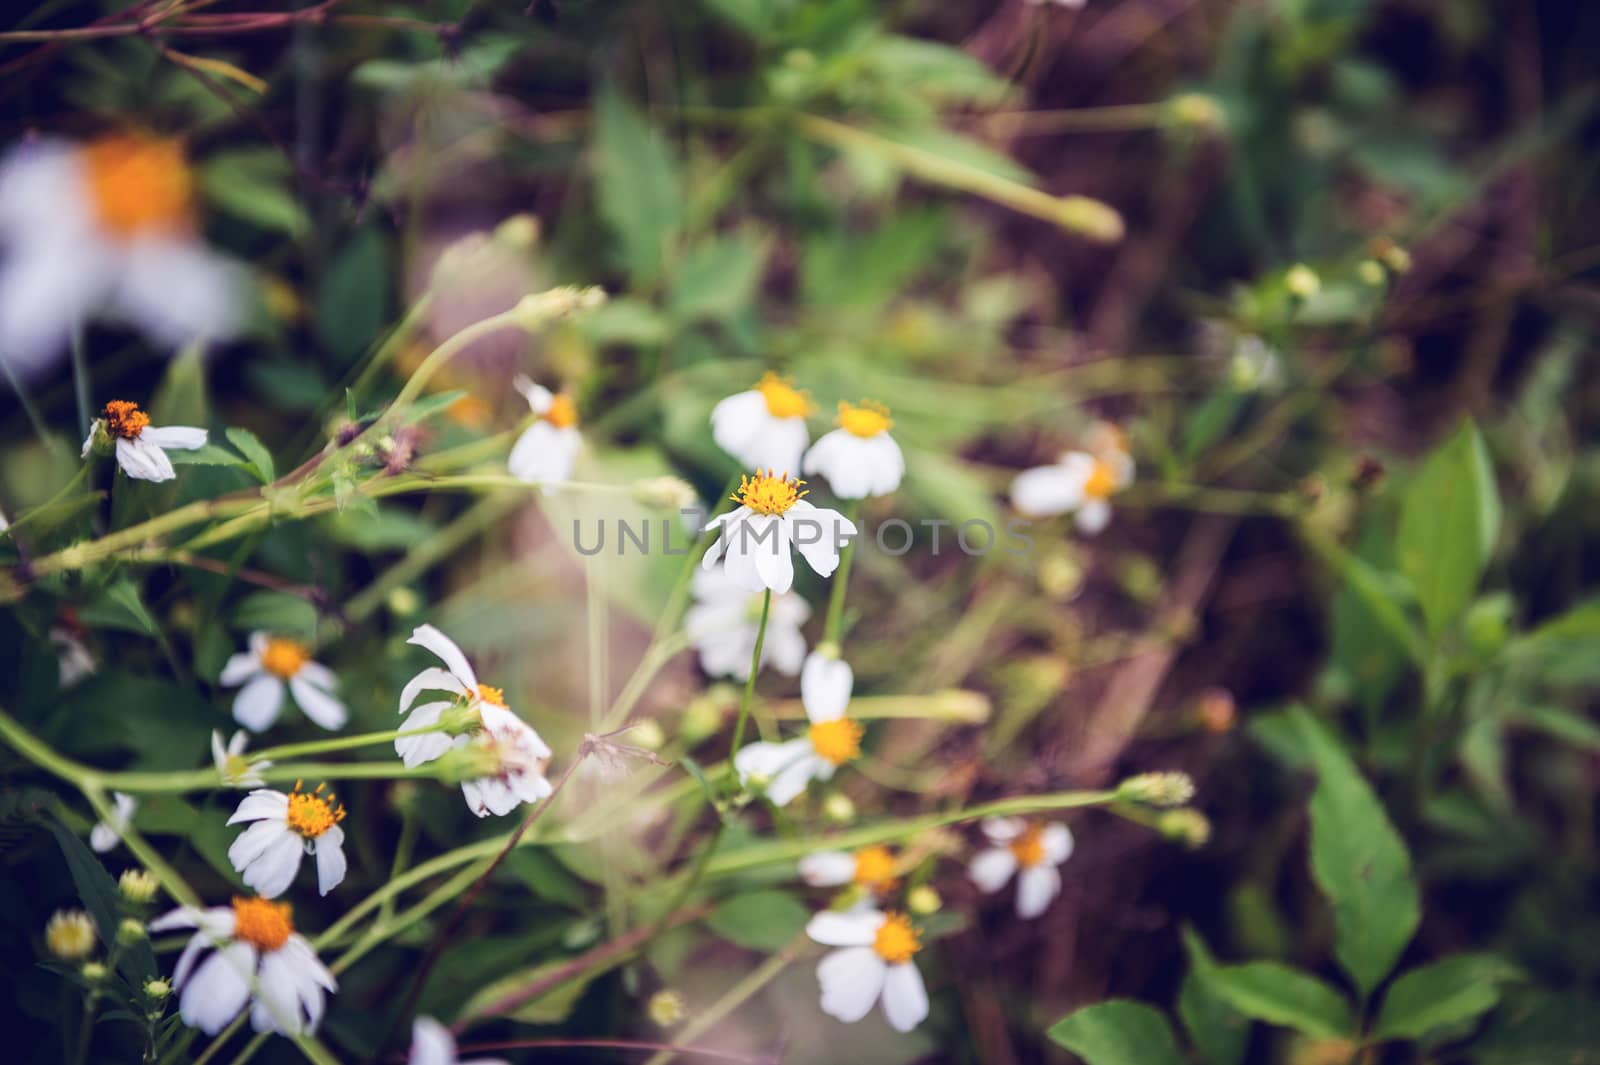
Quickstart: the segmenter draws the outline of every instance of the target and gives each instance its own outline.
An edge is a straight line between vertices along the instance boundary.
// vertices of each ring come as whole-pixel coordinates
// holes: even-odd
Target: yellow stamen
[[[296,675],[310,658],[309,649],[298,642],[285,637],[270,637],[261,655],[262,668],[269,673],[286,680]]]
[[[320,794],[327,784],[319,784],[315,791],[309,794],[301,792],[301,782],[297,781],[293,790],[288,797],[286,822],[290,828],[306,839],[316,839],[345,818],[346,813],[343,807],[337,803],[336,796],[331,792],[324,796]]]
[[[290,907],[288,903],[278,903],[259,898],[233,897],[232,904],[235,920],[234,936],[238,940],[246,942],[264,952],[276,951],[284,946],[293,931]]]
[[[167,234],[184,232],[193,226],[195,182],[178,142],[140,134],[117,134],[96,139],[81,149],[93,205],[100,224],[117,237],[128,237],[151,232]]]
[[[1102,459],[1095,459],[1094,464],[1084,484],[1084,492],[1089,498],[1103,500],[1109,498],[1119,487],[1119,479],[1115,470],[1109,463]]]
[[[838,718],[833,720],[812,724],[809,729],[809,737],[818,756],[838,767],[860,755],[860,743],[864,730],[860,724],[847,718]]]
[[[548,422],[555,427],[562,429],[576,426],[579,420],[575,402],[569,394],[564,392],[555,394],[552,398],[550,406],[542,416],[544,420]]]
[[[1044,850],[1042,840],[1042,825],[1030,824],[1019,836],[1010,843],[1010,848],[1020,867],[1026,869],[1040,864],[1044,858]]]
[[[921,949],[919,936],[906,915],[898,912],[889,912],[875,934],[873,949],[888,964],[902,964],[907,962]]]
[[[507,705],[505,701],[503,689],[479,683],[477,690],[478,698],[482,701],[503,707]]]
[[[895,860],[893,854],[887,847],[876,845],[860,849],[855,854],[855,868],[852,882],[877,891],[885,891],[893,885],[895,878]]]
[[[893,426],[888,406],[869,400],[865,400],[859,405],[853,405],[846,402],[839,402],[838,424],[850,434],[863,438],[869,438],[882,434]]]
[[[787,475],[758,470],[755,477],[742,477],[739,489],[730,498],[734,501],[758,513],[769,515],[783,514],[810,491],[801,489],[806,482]]]
[[[130,401],[114,400],[107,403],[102,413],[107,433],[114,437],[132,440],[138,438],[150,422],[149,416],[140,410],[137,404]]]
[[[807,392],[795,388],[790,380],[768,372],[755,387],[764,397],[769,414],[777,418],[806,417],[814,408]]]

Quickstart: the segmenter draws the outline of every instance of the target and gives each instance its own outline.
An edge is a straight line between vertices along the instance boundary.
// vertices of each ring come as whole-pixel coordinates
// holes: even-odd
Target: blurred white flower
[[[802,672],[802,701],[810,724],[806,736],[780,743],[756,742],[745,745],[735,756],[735,768],[743,784],[762,791],[774,805],[784,806],[803,791],[813,779],[829,780],[838,767],[859,756],[863,727],[844,715],[854,681],[849,664],[814,653],[808,657]]]
[[[197,235],[195,180],[178,142],[135,133],[107,135],[81,144],[55,138],[36,138],[16,146],[0,162],[0,242],[6,253],[0,271],[0,355],[24,379],[47,369],[62,352],[72,331],[94,316],[125,320],[142,331],[154,344],[175,348],[198,338],[227,339],[241,327],[244,273],[238,264],[209,250]]]
[[[1105,423],[1098,423],[1090,433],[1089,450],[1068,452],[1056,464],[1027,470],[1015,477],[1011,489],[1011,500],[1018,510],[1029,516],[1044,517],[1073,512],[1078,529],[1087,535],[1094,535],[1104,529],[1111,517],[1110,497],[1133,482],[1136,468],[1120,430]]]
[[[152,933],[184,928],[196,929],[175,965],[173,984],[181,992],[179,1014],[185,1024],[215,1036],[249,1003],[251,1025],[256,1032],[275,1032],[292,1037],[313,1033],[324,1011],[325,993],[337,990],[336,980],[318,958],[310,942],[294,931],[289,904],[236,896],[230,906],[201,909],[184,905],[149,923]],[[202,964],[196,965],[203,950],[215,950]]]
[[[67,625],[54,625],[49,632],[49,641],[56,650],[58,666],[58,684],[61,689],[69,688],[83,681],[96,672],[97,665],[92,655],[75,630]]]
[[[768,372],[753,389],[733,395],[717,403],[711,414],[713,437],[717,444],[747,468],[773,471],[779,474],[794,474],[799,470],[802,456],[810,440],[805,420],[814,408],[807,393],[795,388],[790,380]]]
[[[725,564],[697,570],[693,576],[691,589],[695,602],[684,615],[684,629],[698,655],[700,666],[708,675],[732,677],[741,681],[748,678],[759,628],[763,595],[739,585],[727,573]],[[760,663],[790,677],[799,673],[807,648],[801,628],[811,615],[811,606],[793,591],[773,595]]]
[[[857,499],[888,494],[898,489],[905,472],[905,462],[900,447],[887,431],[893,426],[887,406],[865,400],[860,406],[841,402],[837,419],[839,427],[822,436],[805,455],[801,472],[809,475],[821,473],[835,495],[843,499]]]
[[[93,850],[100,853],[109,852],[121,842],[122,835],[131,822],[132,817],[138,806],[138,801],[130,795],[120,792],[112,792],[113,810],[107,819],[96,824],[91,831],[90,844]]]
[[[815,915],[807,925],[807,934],[818,943],[842,948],[827,955],[819,965],[817,973],[821,989],[821,1008],[825,1013],[849,1024],[861,1020],[881,999],[888,1024],[900,1032],[909,1032],[928,1016],[929,1002],[922,978],[912,959],[921,948],[918,934],[905,914],[868,909],[847,913],[827,911]]]
[[[309,719],[325,729],[338,730],[348,719],[347,707],[333,694],[338,685],[337,676],[326,667],[310,659],[310,649],[295,640],[258,631],[250,634],[247,651],[232,655],[222,670],[219,682],[224,687],[242,686],[233,704],[233,714],[238,723],[255,732],[262,732],[273,724],[281,711],[286,688],[293,695],[296,703]]]
[[[581,443],[576,408],[570,394],[553,392],[519,375],[514,384],[540,419],[521,435],[511,450],[508,460],[509,472],[518,479],[530,483],[561,483],[570,479]]]
[[[206,445],[207,433],[204,429],[178,426],[161,428],[150,426],[150,417],[131,401],[113,400],[104,407],[101,417],[93,423],[81,449],[81,457],[87,458],[93,451],[113,451],[120,467],[129,477],[157,482],[173,479],[176,475],[172,462],[165,454],[165,449],[193,450]]]
[[[816,507],[802,499],[804,482],[791,477],[758,471],[754,478],[746,477],[732,499],[741,506],[710,521],[705,530],[719,529],[720,535],[703,556],[702,567],[709,569],[725,556],[728,578],[750,591],[787,592],[792,586],[794,574],[791,545],[820,576],[830,577],[839,564],[840,549],[856,532],[856,525],[835,510]]]
[[[324,896],[343,880],[348,866],[341,847],[345,836],[339,825],[346,813],[333,793],[322,794],[325,785],[319,785],[312,793],[303,792],[298,783],[289,794],[269,789],[255,790],[245,797],[227,823],[255,822],[232,843],[227,856],[246,884],[264,898],[275,898],[288,889],[298,871],[303,854],[316,855],[319,891]]]
[[[262,787],[266,782],[260,772],[274,764],[269,760],[248,761],[243,756],[248,740],[248,732],[236,729],[224,748],[220,732],[213,729],[211,736],[211,747],[214,763],[224,785],[238,789]]]
[[[1017,880],[1016,910],[1020,918],[1031,919],[1041,915],[1062,888],[1058,867],[1071,856],[1075,841],[1066,825],[1059,823],[1033,823],[1017,818],[989,818],[983,822],[982,829],[992,846],[976,855],[969,869],[969,876],[984,893],[995,893],[1016,874]]]
[[[813,852],[800,860],[799,869],[802,879],[809,885],[819,887],[832,887],[854,884],[881,896],[892,888],[896,879],[896,858],[888,847],[873,844],[853,852],[833,851]]]
[[[435,1019],[425,1016],[415,1019],[413,1027],[413,1039],[407,1065],[508,1065],[504,1059],[485,1059],[481,1058],[464,1061],[458,1058],[455,1042],[448,1029]]]

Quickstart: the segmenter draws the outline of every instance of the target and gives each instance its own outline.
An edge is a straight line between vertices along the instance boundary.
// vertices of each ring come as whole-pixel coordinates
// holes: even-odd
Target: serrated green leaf
[[[1436,634],[1455,619],[1472,599],[1492,554],[1500,520],[1500,502],[1486,448],[1473,422],[1467,421],[1429,457],[1410,483],[1403,502],[1397,539],[1397,560],[1414,585],[1430,631]]]
[[[225,432],[226,437],[247,459],[251,470],[263,484],[270,484],[275,478],[275,464],[270,452],[253,433],[241,427],[230,427]]]
[[[623,263],[636,282],[647,283],[660,275],[667,246],[679,227],[683,205],[682,189],[676,161],[659,132],[611,85],[601,90],[595,108],[594,158],[600,213],[618,239]]]
[[[1386,992],[1374,1031],[1377,1038],[1420,1040],[1433,1031],[1470,1021],[1493,1008],[1500,1000],[1500,983],[1516,975],[1516,970],[1500,958],[1486,954],[1461,954],[1403,973]]]
[[[1128,1000],[1111,1000],[1082,1008],[1056,1022],[1047,1031],[1047,1036],[1055,1043],[1077,1054],[1089,1065],[1183,1065],[1184,1061],[1167,1018],[1160,1012],[1144,1004]]]
[[[734,897],[718,906],[709,917],[707,923],[717,934],[739,946],[762,951],[775,951],[783,948],[804,929],[810,917],[810,910],[791,895],[780,891],[758,891]]]

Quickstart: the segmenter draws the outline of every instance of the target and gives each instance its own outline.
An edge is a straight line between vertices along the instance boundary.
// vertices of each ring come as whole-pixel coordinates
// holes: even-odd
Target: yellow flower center
[[[856,852],[853,882],[859,885],[880,891],[888,889],[894,883],[895,861],[893,854],[886,846],[867,846]]]
[[[571,396],[565,392],[555,394],[552,398],[550,408],[541,416],[554,427],[562,429],[576,426],[579,420],[576,406]]]
[[[906,915],[898,912],[889,912],[875,934],[873,949],[888,964],[902,964],[908,962],[920,949],[919,936]]]
[[[809,491],[801,489],[806,482],[787,475],[758,470],[755,477],[742,477],[739,489],[729,498],[757,513],[769,515],[784,514]]]
[[[842,718],[812,724],[809,729],[809,737],[818,756],[838,767],[860,755],[860,743],[864,730],[860,724],[848,718]]]
[[[756,389],[763,395],[769,414],[776,418],[805,417],[812,412],[813,406],[808,393],[795,388],[789,380],[769,372],[756,384]]]
[[[114,400],[107,403],[102,413],[106,431],[113,437],[132,440],[138,438],[150,422],[149,416],[140,410],[137,404],[130,401]]]
[[[483,684],[479,684],[477,688],[478,697],[481,701],[502,707],[506,706],[503,689]]]
[[[837,421],[841,428],[858,437],[869,438],[885,433],[893,424],[886,405],[865,399],[859,406],[840,401]]]
[[[1044,849],[1042,841],[1042,825],[1030,825],[1014,840],[1010,844],[1010,848],[1018,863],[1023,868],[1030,868],[1041,863],[1044,858]]]
[[[286,822],[290,828],[306,839],[316,839],[345,818],[346,813],[343,807],[337,803],[335,795],[330,791],[325,797],[321,794],[326,784],[319,784],[313,793],[302,793],[301,784],[298,780],[288,799]]]
[[[1103,500],[1109,498],[1118,488],[1118,476],[1111,464],[1102,459],[1096,459],[1087,479],[1084,484],[1084,492],[1089,498]]]
[[[309,659],[309,649],[296,641],[281,637],[270,637],[261,655],[261,665],[265,671],[286,680],[296,675]]]
[[[186,231],[192,226],[194,207],[194,180],[178,142],[140,134],[118,134],[95,139],[82,149],[93,207],[100,223],[115,236],[124,238],[147,232],[173,233]]]
[[[281,949],[293,932],[290,905],[257,898],[233,897],[232,904],[235,920],[235,939],[249,943],[264,953]]]

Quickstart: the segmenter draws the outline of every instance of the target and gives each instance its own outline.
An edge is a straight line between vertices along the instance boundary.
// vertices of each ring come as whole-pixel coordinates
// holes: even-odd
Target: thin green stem
[[[762,609],[749,672],[741,700],[735,729],[729,755],[729,762],[731,767],[741,747],[760,666],[772,599],[772,592],[770,588],[764,590]]]
[[[857,533],[841,550],[839,565],[833,579],[823,638],[824,642],[837,646],[840,641],[846,592],[857,542],[860,538],[859,527]],[[851,500],[844,503],[842,513],[855,525],[860,509],[860,500]]]
[[[398,729],[282,745],[261,749],[248,755],[247,761],[279,760],[340,751],[391,743],[399,739],[420,736],[443,731],[448,727],[444,723],[418,729]]]

